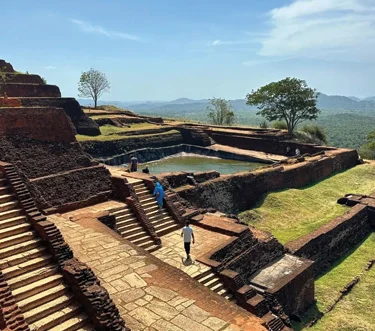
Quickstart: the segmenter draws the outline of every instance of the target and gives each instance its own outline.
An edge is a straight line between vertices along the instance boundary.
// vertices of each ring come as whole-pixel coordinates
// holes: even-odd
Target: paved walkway
[[[63,216],[57,214],[49,217],[60,229],[65,239],[72,248],[76,257],[93,269],[111,295],[127,324],[134,331],[240,331],[264,331],[260,319],[228,301],[201,285],[179,270],[161,261],[144,251],[134,246],[96,220],[85,218],[76,223]]]
[[[196,259],[221,244],[229,240],[232,237],[218,233],[203,229],[203,228],[192,226],[193,228],[196,241],[194,245],[191,245],[191,253],[192,261],[186,261],[186,255],[184,250],[183,241],[180,235],[182,230],[177,230],[169,234],[162,237],[163,247],[160,249],[152,253],[156,257],[174,267],[176,267],[188,274],[189,276],[194,277],[210,269],[210,268],[203,264],[196,261]]]

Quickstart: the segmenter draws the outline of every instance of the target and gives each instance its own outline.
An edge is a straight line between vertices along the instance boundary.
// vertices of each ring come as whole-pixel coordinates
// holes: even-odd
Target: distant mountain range
[[[111,104],[140,113],[152,113],[162,115],[173,115],[186,117],[190,114],[206,111],[206,109],[210,104],[209,99],[196,100],[185,98],[180,98],[172,101],[156,101],[138,102],[112,101],[100,101],[99,104]],[[360,99],[356,97],[352,97],[329,95],[321,93],[318,98],[318,108],[323,110],[348,111],[375,111],[375,96],[364,99]],[[235,111],[256,111],[257,107],[247,106],[245,99],[238,99],[234,100],[230,100],[230,102]],[[88,105],[92,104],[92,101],[87,99],[77,99],[83,105]]]

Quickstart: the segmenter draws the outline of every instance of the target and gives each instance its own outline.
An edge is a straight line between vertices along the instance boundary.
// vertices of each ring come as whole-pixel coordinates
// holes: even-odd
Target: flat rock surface
[[[69,220],[68,215],[64,216],[57,214],[49,217],[50,221],[54,222],[61,231],[65,239],[73,250],[75,256],[95,271],[103,286],[107,289],[125,321],[128,327],[135,331],[145,330],[176,331],[188,330],[203,331],[219,330],[224,331],[234,330],[265,331],[260,319],[214,293],[197,282],[180,270],[160,260],[143,250],[136,247],[113,232],[95,219],[73,222]],[[210,246],[201,232],[197,231],[197,241]],[[171,235],[176,241],[173,245],[181,247],[181,241],[177,243],[177,234]],[[86,207],[84,213],[89,216],[90,212]]]

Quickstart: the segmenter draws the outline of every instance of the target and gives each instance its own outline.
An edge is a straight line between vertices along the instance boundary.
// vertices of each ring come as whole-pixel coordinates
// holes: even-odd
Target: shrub
[[[284,121],[275,121],[275,123],[274,121],[272,125],[273,127],[273,128],[281,130],[287,130],[288,128],[287,123]]]
[[[310,125],[307,124],[303,126],[300,131],[304,132],[308,134],[312,137],[315,138],[322,143],[325,144],[327,143],[327,137],[325,132],[323,128],[319,127],[319,126],[314,124],[310,124]]]
[[[265,120],[264,120],[259,123],[259,127],[263,129],[267,129],[268,127],[268,122]]]

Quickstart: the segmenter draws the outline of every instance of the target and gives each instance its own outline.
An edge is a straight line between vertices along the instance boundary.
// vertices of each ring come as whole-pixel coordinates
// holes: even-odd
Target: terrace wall
[[[9,97],[49,97],[60,98],[61,96],[60,90],[57,86],[53,85],[30,84],[18,83],[0,83],[0,92],[1,96],[5,91]]]
[[[336,261],[342,257],[355,246],[365,239],[368,234],[372,231],[367,206],[358,204],[342,216],[336,218],[327,224],[312,232],[294,241],[289,242],[285,246],[292,254],[315,261],[315,274],[318,274],[331,266]]]
[[[356,150],[338,150],[324,155],[308,158],[306,161],[292,165],[288,165],[257,170],[251,172],[241,173],[221,177],[191,188],[183,189],[178,191],[181,197],[188,201],[197,208],[214,208],[222,212],[229,213],[238,213],[242,211],[247,210],[254,206],[265,193],[290,188],[297,188],[305,186],[327,177],[333,173],[352,167],[357,164],[358,156]]]

